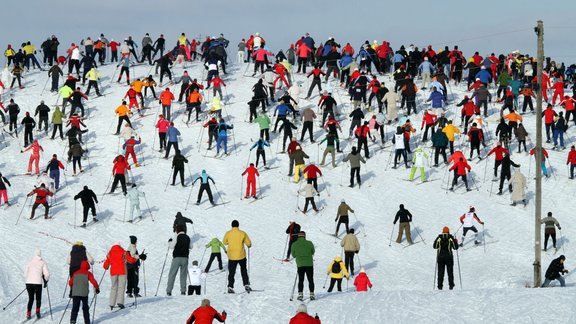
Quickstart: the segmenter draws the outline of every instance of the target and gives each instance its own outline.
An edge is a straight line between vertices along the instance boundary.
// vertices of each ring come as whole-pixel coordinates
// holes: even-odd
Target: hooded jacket
[[[114,245],[110,250],[107,255],[106,259],[103,265],[104,269],[108,270],[110,267],[110,272],[111,276],[126,275],[126,263],[133,263],[138,260],[134,258],[126,251],[119,245]]]
[[[29,263],[27,264],[25,272],[25,280],[26,284],[32,284],[39,285],[43,284],[44,280],[47,281],[49,280],[50,276],[46,262],[42,259],[40,250],[37,249],[35,255]]]

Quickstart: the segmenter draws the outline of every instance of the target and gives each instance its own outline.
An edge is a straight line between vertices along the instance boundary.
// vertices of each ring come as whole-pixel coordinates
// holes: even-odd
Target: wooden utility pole
[[[542,142],[542,101],[543,97],[542,92],[543,86],[542,82],[543,78],[544,46],[544,31],[543,22],[539,20],[535,29],[537,36],[537,78],[538,84],[536,106],[536,141],[535,156],[536,160],[535,167],[536,172],[535,199],[535,243],[534,247],[535,257],[533,265],[534,267],[534,288],[540,287],[542,283],[541,272],[541,217],[542,179],[542,169],[540,165],[543,157]]]

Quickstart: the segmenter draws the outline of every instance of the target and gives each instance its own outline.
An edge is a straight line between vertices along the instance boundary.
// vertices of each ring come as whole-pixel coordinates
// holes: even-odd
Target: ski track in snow
[[[91,169],[76,177],[71,177],[71,164],[56,196],[60,204],[51,211],[54,219],[47,221],[41,217],[29,222],[29,199],[18,225],[16,220],[28,193],[36,181],[36,177],[12,177],[26,170],[29,153],[19,154],[22,134],[18,142],[8,136],[9,146],[0,148],[0,168],[13,185],[9,192],[13,207],[0,209],[0,303],[4,306],[24,288],[23,272],[36,247],[41,247],[51,273],[50,287],[54,318],[58,321],[68,300],[61,298],[68,271],[65,261],[70,249],[69,243],[38,233],[45,232],[72,242],[82,240],[97,262],[92,270],[98,280],[104,271],[100,262],[115,242],[127,248],[130,235],[137,235],[139,251],[147,250],[146,279],[147,296],[138,300],[138,308],[112,313],[108,311],[109,275],[105,276],[96,308],[96,323],[116,323],[137,320],[147,323],[183,322],[199,304],[201,298],[184,296],[165,297],[169,257],[158,296],[154,297],[175,213],[181,211],[195,222],[188,230],[194,244],[190,261],[201,258],[205,245],[212,237],[222,237],[235,218],[252,239],[250,270],[252,288],[265,291],[236,295],[224,294],[226,274],[208,275],[207,295],[215,309],[228,311],[228,323],[286,323],[294,314],[299,301],[289,302],[296,264],[275,261],[283,252],[287,222],[296,219],[316,246],[315,279],[318,301],[308,302],[310,314],[319,313],[323,323],[382,323],[426,323],[452,321],[463,323],[509,322],[513,323],[576,322],[572,278],[568,276],[566,289],[523,289],[532,282],[533,232],[534,161],[525,153],[517,154],[514,142],[512,160],[519,164],[528,181],[529,204],[526,208],[509,206],[509,192],[496,196],[498,183],[491,183],[492,158],[488,163],[486,182],[482,182],[486,161],[473,160],[471,164],[478,191],[461,194],[446,192],[446,166],[428,171],[428,177],[441,179],[419,186],[399,179],[407,177],[410,170],[386,168],[390,150],[378,150],[362,167],[363,187],[347,188],[349,168],[341,162],[342,155],[338,155],[336,169],[323,168],[326,186],[319,178],[321,193],[317,203],[328,206],[321,214],[294,212],[297,204],[303,207],[304,200],[293,195],[300,186],[286,180],[288,156],[266,152],[269,165],[281,167],[261,174],[260,185],[266,198],[254,204],[239,199],[246,189],[241,174],[247,161],[248,149],[258,134],[258,126],[244,122],[252,86],[258,79],[243,76],[247,66],[243,64],[229,67],[224,94],[231,103],[222,109],[227,118],[235,127],[229,141],[230,156],[220,159],[204,158],[207,137],[198,124],[185,125],[182,120],[183,107],[174,103],[175,122],[181,133],[181,149],[188,158],[192,176],[197,176],[204,167],[214,179],[223,199],[231,203],[205,210],[208,205],[206,195],[201,206],[194,206],[198,186],[194,187],[189,208],[184,210],[191,187],[165,186],[171,171],[171,159],[167,161],[152,147],[158,102],[147,101],[153,115],[133,122],[142,139],[143,166],[132,170],[140,189],[145,191],[154,216],[153,222],[143,199],[141,205],[145,218],[137,224],[122,223],[124,200],[122,194],[101,196],[109,182],[113,158],[117,155],[118,139],[112,135],[117,122],[114,112],[128,88],[125,84],[111,83],[114,65],[100,67],[105,97],[91,96],[86,105],[90,118],[86,123],[90,131],[83,136],[89,150]],[[335,256],[341,254],[341,247],[321,231],[332,233],[337,205],[343,197],[357,213],[350,215],[352,228],[360,229],[361,260],[375,288],[367,294],[354,294],[352,282],[343,282],[345,293],[326,293],[322,287],[327,267]],[[488,241],[499,240],[492,244],[459,252],[463,286],[461,290],[455,264],[455,291],[433,291],[435,252],[430,245],[445,224],[455,231],[459,225],[458,217],[474,204],[480,218],[486,222],[485,233]],[[568,182],[565,161],[568,151],[553,152],[546,144],[556,176],[544,181],[543,215],[550,209],[563,225],[563,238],[557,237],[567,252],[542,252],[543,274],[552,259],[561,254],[568,254],[567,268],[572,269],[570,237],[574,237],[573,216],[568,205],[575,195],[574,182]],[[72,197],[88,184],[98,196],[101,221],[85,230],[67,225],[74,222],[75,206]],[[23,118],[25,111],[33,112],[42,98],[49,105],[56,104],[57,96],[47,91],[40,95],[48,74],[35,72],[25,77],[26,89],[14,91]],[[413,213],[412,239],[419,241],[416,227],[426,242],[405,249],[394,242],[388,246],[392,222],[400,202]],[[44,147],[40,167],[45,166],[53,152],[63,159],[65,141],[47,139],[41,134],[39,143]],[[24,317],[26,300],[24,295],[0,315],[2,323],[20,322]],[[345,114],[351,107],[344,90],[331,81],[329,86]],[[465,95],[464,86],[452,86],[455,98],[446,109],[448,118],[459,124],[459,116],[454,116],[454,104]],[[318,163],[324,148],[304,142],[304,150]],[[410,116],[416,128],[420,123],[427,92],[418,96],[418,117]],[[200,78],[204,75],[202,66],[195,61],[187,67],[192,77]],[[525,115],[525,126],[532,137],[535,133],[535,115]],[[133,68],[137,77],[144,77],[151,67],[143,65]],[[40,322],[48,322],[48,302],[44,291],[42,306],[44,317]],[[278,134],[272,134],[272,152],[280,151]],[[302,98],[307,90],[308,82],[301,73],[294,78],[303,83]],[[497,122],[493,114],[488,120],[492,139]],[[316,91],[310,101],[300,100],[302,107],[318,102]],[[75,222],[80,223],[82,208],[77,201]],[[184,69],[179,65],[172,72],[178,79]],[[572,126],[566,134],[570,145],[575,131]],[[343,141],[342,149],[349,153],[351,141]],[[236,291],[242,291],[240,276],[237,272]],[[315,137],[320,140],[323,133],[315,124]],[[349,122],[345,118],[342,133],[347,134]],[[203,92],[207,100],[213,99],[210,89]],[[380,76],[390,88],[393,84],[389,78]],[[491,113],[496,114],[500,109],[490,104]],[[393,127],[387,127],[387,139],[391,138]],[[212,187],[216,201],[221,202],[216,189]],[[178,96],[179,84],[170,89]],[[190,184],[190,173],[186,170],[186,182]],[[143,269],[139,286],[143,292]],[[64,321],[69,321],[70,307]],[[380,148],[370,143],[371,150]],[[178,294],[178,281],[173,293]],[[40,206],[36,216],[44,212]]]

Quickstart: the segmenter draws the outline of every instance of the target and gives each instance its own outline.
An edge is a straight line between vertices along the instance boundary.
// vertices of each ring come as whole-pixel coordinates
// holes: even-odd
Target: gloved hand
[[[173,240],[171,237],[168,241],[168,242],[172,242]]]
[[[223,317],[227,317],[227,314],[225,310],[223,310],[222,313]]]
[[[455,239],[453,240],[456,245],[458,245],[458,241],[459,240]]]
[[[69,298],[72,298],[72,291],[70,290],[69,294]]]
[[[561,230],[561,227],[558,227],[559,230]]]
[[[44,285],[42,286],[45,288],[47,288],[47,285],[48,281],[43,278]]]
[[[140,254],[139,257],[140,260],[145,261],[147,257],[147,255],[143,253],[144,254]]]
[[[316,312],[315,319],[320,320],[320,319],[317,313]]]
[[[95,293],[98,294],[100,293],[100,289],[96,288],[98,289],[95,289]]]

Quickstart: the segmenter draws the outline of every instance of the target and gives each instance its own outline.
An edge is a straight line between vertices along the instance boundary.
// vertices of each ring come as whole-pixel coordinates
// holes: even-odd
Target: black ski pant
[[[398,163],[400,159],[400,157],[403,157],[405,166],[408,167],[407,160],[407,154],[406,149],[396,149],[395,151],[394,164],[394,168],[396,168]]]
[[[48,118],[47,116],[45,117],[40,117],[39,120],[38,126],[38,130],[42,130],[42,126],[44,123],[44,131],[47,132],[48,130]]]
[[[70,318],[71,323],[76,323],[76,321],[80,307],[81,302],[82,304],[82,311],[85,324],[86,323],[90,323],[90,318],[88,296],[74,296],[72,300],[73,302],[71,314],[71,320]]]
[[[59,83],[59,76],[58,74],[54,74],[51,79],[52,79],[51,86],[51,91],[53,92],[58,91]]]
[[[135,267],[131,268],[127,268],[127,289],[126,293],[128,294],[135,293],[133,294],[137,294],[139,293],[139,289],[138,285],[139,281],[139,267]]]
[[[498,167],[502,164],[502,160],[495,160],[494,171],[494,177],[497,177]]]
[[[94,87],[97,95],[100,96],[101,96],[100,91],[98,86],[98,82],[95,80],[89,80],[88,82],[88,86],[86,91],[86,95],[89,95],[90,93],[91,88]]]
[[[453,187],[457,184],[459,176],[460,177],[461,177],[465,185],[466,189],[468,189],[467,176],[465,175],[459,175],[455,173],[454,178],[452,183],[452,187]]]
[[[181,102],[183,98],[188,98],[189,94],[190,94],[189,85],[188,83],[182,83],[180,90],[180,92],[178,97],[178,101]]]
[[[73,171],[75,175],[76,171],[77,166],[81,169],[82,169],[81,160],[81,156],[74,156],[73,158],[72,156]]]
[[[473,157],[474,150],[476,150],[478,156],[481,157],[480,150],[480,143],[471,142],[471,146],[469,158],[472,159]]]
[[[273,132],[276,132],[277,131],[277,127],[280,121],[284,122],[282,123],[286,122],[286,115],[278,115],[277,119],[276,119],[274,127]]]
[[[342,290],[342,278],[337,279],[335,278],[331,278],[330,281],[330,285],[328,291],[328,292],[332,292],[333,289],[335,284],[337,283],[337,288],[340,293]]]
[[[499,191],[502,191],[504,183],[505,180],[510,181],[511,176],[509,170],[508,172],[502,171],[500,177]],[[509,183],[509,190],[510,192],[512,188],[512,184]]]
[[[297,268],[298,278],[298,293],[303,293],[305,275],[307,277],[308,281],[309,290],[312,294],[313,293],[315,288],[313,275],[314,273],[313,266],[303,266]]]
[[[118,122],[117,127],[116,134],[119,134],[120,132],[121,126],[124,120],[125,121],[126,121],[131,128],[133,128],[131,123],[127,115],[123,116],[119,116],[118,118]]]
[[[290,259],[291,256],[291,252],[292,246],[297,240],[298,238],[296,234],[296,236],[292,235],[290,238],[288,245],[286,260]]]
[[[339,230],[341,224],[344,224],[346,228],[346,233],[348,233],[349,229],[349,216],[347,215],[341,215],[339,218],[336,229],[336,234],[338,234]]]
[[[17,132],[18,124],[17,115],[9,115],[9,129],[11,133],[14,129],[14,132],[17,136]]]
[[[228,287],[233,288],[234,288],[235,278],[236,269],[239,264],[240,268],[242,278],[243,284],[244,285],[250,285],[247,269],[247,261],[245,257],[244,259],[238,260],[229,260],[228,265]]]
[[[83,222],[87,222],[87,218],[90,210],[94,219],[96,216],[96,209],[94,203],[91,204],[83,205]]]
[[[298,63],[298,68],[297,73],[300,73],[301,71],[305,74],[306,73],[307,59],[307,58],[298,57],[297,61]]]
[[[112,185],[111,192],[112,193],[114,193],[115,190],[119,182],[120,182],[122,189],[123,193],[125,194],[127,193],[126,186],[126,178],[124,174],[115,174]]]
[[[545,235],[544,250],[548,249],[547,248],[547,244],[550,237],[552,238],[553,247],[556,248],[556,233],[554,229],[548,230],[547,228],[545,231]]]
[[[168,143],[166,149],[165,158],[168,158],[170,151],[171,147],[174,147],[176,151],[177,150],[179,149],[178,144],[178,142],[174,142],[168,141]]]
[[[304,211],[307,211],[309,203],[310,204],[311,204],[313,209],[316,210],[317,210],[316,203],[315,205],[314,197],[306,197],[305,202]]]
[[[345,256],[345,264],[346,268],[353,277],[354,274],[354,262],[355,252],[353,251],[346,251],[344,252]]]
[[[361,185],[360,171],[360,167],[352,167],[350,173],[350,186],[354,186],[354,178],[356,178],[358,184]]]
[[[314,142],[313,133],[313,121],[304,121],[303,124],[300,141],[304,141],[305,133],[307,132],[309,133],[310,141],[313,142]]]
[[[49,206],[47,202],[41,204],[36,202],[35,202],[32,207],[31,215],[30,219],[33,219],[35,215],[35,212],[37,208],[39,205],[43,205],[45,209],[45,218],[48,218],[49,210]]]
[[[407,114],[410,115],[411,113],[411,109],[413,109],[415,115],[416,113],[417,115],[416,104],[416,96],[414,95],[409,95],[405,96],[406,100]]]
[[[40,312],[42,295],[42,285],[40,284],[26,284],[26,290],[28,294],[28,298],[27,311],[29,314],[31,311],[35,300],[36,302],[36,312],[38,313]]]
[[[255,164],[257,168],[258,166],[260,157],[262,157],[263,163],[265,167],[266,165],[266,158],[264,149],[257,149],[256,154],[256,162]]]
[[[317,178],[313,178],[309,177],[308,179],[307,177],[307,182],[308,184],[312,184],[316,191],[318,191]]]
[[[146,86],[145,88],[144,86],[144,95],[146,98],[147,94],[147,90],[150,89],[155,100],[156,99],[157,99],[156,93],[155,92],[154,87],[150,86]]]
[[[531,111],[534,111],[533,104],[531,98],[532,97],[526,96],[525,95],[523,103],[523,107],[522,112],[525,112],[527,107],[529,106]],[[566,120],[568,123],[568,114],[567,112]]]
[[[446,147],[445,146],[443,147],[435,147],[435,151],[434,162],[436,166],[438,164],[439,156],[440,155],[442,155],[444,162],[445,163],[447,163]]]
[[[208,183],[202,183],[200,186],[200,187],[197,199],[197,203],[200,203],[201,200],[204,192],[205,190],[207,194],[210,202],[213,203],[214,203],[212,194],[211,189]]]
[[[363,147],[364,151],[365,158],[369,158],[369,151],[367,137],[362,136],[357,138],[358,140],[358,152],[359,152],[363,151],[362,150]]]
[[[159,135],[160,149],[161,150],[166,148],[166,133],[164,132],[159,132],[158,135]]]
[[[318,77],[314,77],[312,82],[308,91],[307,97],[310,98],[315,87],[319,87],[318,88],[320,94],[322,91],[321,83],[321,79]]]
[[[449,287],[451,290],[454,286],[453,263],[454,265],[453,259],[452,257],[446,258],[442,258],[438,257],[437,261],[438,267],[438,284],[437,286],[439,290],[442,290],[443,286],[445,270],[446,272],[447,270],[448,276]]]
[[[430,129],[431,136],[430,134],[431,138],[434,133],[434,124],[426,124],[425,127],[424,133],[422,139],[423,142],[426,142],[428,139],[428,133]]]
[[[18,83],[18,86],[21,87],[22,87],[21,79],[21,75],[20,74],[16,74],[13,76],[13,80],[12,80],[10,88],[12,88],[17,80]]]
[[[218,263],[218,267],[221,271],[223,269],[222,262],[221,252],[216,253],[212,252],[209,259],[208,263],[205,269],[206,274],[209,271],[213,261],[216,259]]]
[[[63,135],[62,124],[53,124],[53,130],[52,134],[51,139],[54,139],[55,136],[57,131],[58,130],[60,134],[61,139],[64,139]]]
[[[33,137],[33,128],[25,127],[24,134],[24,146],[26,147],[30,144],[32,144],[34,140]]]
[[[175,183],[178,173],[180,176],[180,180],[183,187],[185,185],[184,178],[184,168],[174,168],[172,180],[172,185],[175,185]]]

